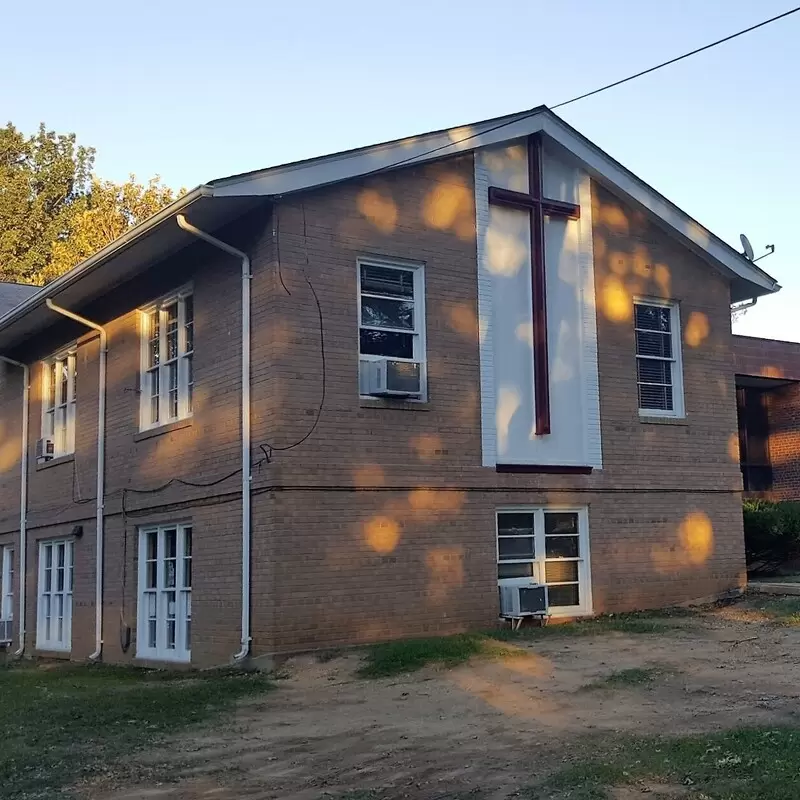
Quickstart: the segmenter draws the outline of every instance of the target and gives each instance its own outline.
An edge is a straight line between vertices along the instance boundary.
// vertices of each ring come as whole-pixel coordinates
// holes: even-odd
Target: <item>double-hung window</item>
[[[590,613],[592,609],[589,560],[588,515],[586,508],[539,508],[521,507],[498,510],[497,517],[498,580],[501,584],[505,582],[517,583],[522,580],[545,586],[548,611],[555,616],[566,616]]]
[[[67,651],[71,649],[72,597],[73,589],[73,544],[71,540],[40,541],[39,548],[37,637],[36,647],[42,650]]]
[[[52,441],[52,456],[57,457],[73,453],[75,448],[75,432],[77,391],[76,350],[73,348],[62,352],[44,362],[43,369],[42,438]]]
[[[13,619],[14,583],[14,548],[10,546],[0,547],[0,644],[11,641],[11,626]]]
[[[193,370],[194,336],[193,296],[188,288],[172,295],[142,311],[141,339],[142,343],[141,420],[141,428],[146,429],[185,418],[192,414],[194,377]]]
[[[638,400],[640,414],[644,416],[665,416],[684,417],[679,313],[677,304],[653,300],[636,300],[634,306]]]
[[[137,658],[189,662],[191,653],[192,526],[184,524],[174,524],[139,529],[139,592],[137,638]]]
[[[358,288],[360,387],[361,394],[368,394],[365,363],[381,359],[419,364],[420,398],[426,399],[424,271],[422,264],[366,259],[360,259],[358,263]]]

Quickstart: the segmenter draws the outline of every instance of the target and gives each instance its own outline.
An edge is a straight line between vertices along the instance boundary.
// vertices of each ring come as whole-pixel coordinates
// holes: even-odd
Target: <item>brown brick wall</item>
[[[767,407],[769,430],[769,456],[772,467],[773,481],[772,490],[766,494],[772,500],[800,500],[800,384],[792,383],[772,390],[767,395]]]
[[[733,339],[734,366],[736,374],[794,380],[800,380],[800,343],[735,335]]]
[[[595,252],[604,469],[589,476],[499,474],[481,466],[479,375],[472,162],[469,156],[285,199],[271,218],[263,210],[218,235],[250,252],[253,265],[253,459],[266,451],[272,458],[253,473],[253,654],[491,625],[497,614],[494,510],[509,503],[589,505],[594,608],[599,611],[661,605],[715,594],[742,583],[743,564],[738,465],[729,452],[736,428],[727,283],[709,267],[599,187],[594,186]],[[173,477],[209,482],[239,468],[239,264],[204,245],[195,245],[83,311],[110,322],[108,480],[106,534],[105,659],[124,660],[118,640],[121,622],[136,626],[136,524],[182,519],[194,523],[194,665],[224,663],[238,647],[241,573],[239,475],[209,489],[174,486],[153,495],[126,493],[126,514],[122,514],[122,489],[156,487]],[[430,402],[423,406],[359,400],[357,377],[356,258],[365,254],[425,261]],[[84,658],[93,648],[94,502],[94,481],[98,340],[90,336],[79,348],[78,442],[74,461],[31,471],[31,527],[28,628],[34,630],[36,538],[61,534],[82,521],[85,534],[76,546],[76,602],[73,657]],[[196,411],[189,427],[137,441],[139,347],[135,308],[192,279],[196,292]],[[680,300],[683,326],[687,419],[667,424],[640,421],[637,410],[631,296],[638,293]],[[19,382],[11,378],[0,389],[6,436],[0,452],[0,544],[12,538],[17,527]],[[315,420],[322,389],[318,311],[305,275],[316,290],[323,312],[327,374],[325,404],[317,428],[304,444],[285,450],[308,433]],[[26,357],[38,360],[66,343],[74,330],[62,325],[29,345]],[[31,446],[39,434],[39,377],[33,383]]]

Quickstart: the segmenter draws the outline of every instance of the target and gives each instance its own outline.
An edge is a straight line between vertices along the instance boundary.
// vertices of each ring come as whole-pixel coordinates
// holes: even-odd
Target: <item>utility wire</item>
[[[553,105],[548,108],[554,110],[608,90],[720,45],[796,13],[800,10],[799,6],[708,44],[614,82]],[[407,163],[421,159],[440,151],[451,149],[473,139],[496,131],[536,115],[542,106],[538,106],[490,128],[476,132],[421,153],[412,155],[363,174],[364,177],[385,172]]]

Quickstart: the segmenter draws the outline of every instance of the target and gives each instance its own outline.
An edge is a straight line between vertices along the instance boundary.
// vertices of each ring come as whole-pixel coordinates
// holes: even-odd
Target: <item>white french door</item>
[[[73,543],[70,539],[39,542],[37,637],[36,647],[41,650],[60,651],[71,651],[73,576]]]
[[[137,638],[137,658],[189,662],[191,657],[191,625],[192,609],[191,596],[192,574],[192,526],[181,524],[140,529],[139,548],[139,592]]]
[[[497,539],[498,579],[500,583],[531,579],[538,584],[546,587],[548,609],[553,616],[573,616],[589,614],[592,610],[588,526],[588,513],[586,507],[510,507],[497,510]]]

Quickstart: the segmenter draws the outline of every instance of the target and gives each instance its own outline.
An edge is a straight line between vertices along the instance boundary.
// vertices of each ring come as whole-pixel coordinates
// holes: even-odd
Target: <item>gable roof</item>
[[[0,317],[6,314],[21,303],[26,299],[36,293],[40,287],[24,284],[0,282]]]
[[[517,139],[541,131],[582,165],[593,178],[642,209],[665,230],[730,279],[732,303],[777,291],[780,287],[776,281],[557,116],[544,105],[530,110],[467,125],[217,179],[200,185],[7,312],[0,307],[0,353],[19,344],[28,335],[54,322],[52,313],[45,308],[45,298],[58,298],[59,303],[75,309],[197,240],[178,226],[175,219],[178,213],[190,213],[192,223],[211,232],[261,204],[285,195],[445,158],[483,147]]]

